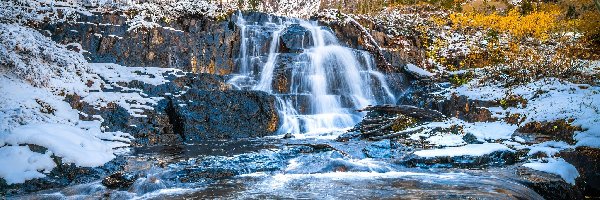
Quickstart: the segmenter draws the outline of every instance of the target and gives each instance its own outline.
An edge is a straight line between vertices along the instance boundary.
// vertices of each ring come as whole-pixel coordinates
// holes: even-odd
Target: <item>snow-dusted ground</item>
[[[415,152],[415,154],[424,157],[447,156],[462,156],[466,155],[477,156],[496,151],[529,149],[528,155],[532,155],[541,151],[550,157],[539,160],[532,160],[522,166],[559,175],[569,183],[574,184],[574,180],[578,175],[577,170],[570,164],[555,156],[560,150],[572,149],[579,146],[586,146],[600,149],[600,87],[581,84],[575,84],[552,78],[548,78],[524,85],[509,88],[493,85],[480,85],[476,79],[469,83],[456,88],[451,88],[445,93],[449,99],[451,94],[464,95],[470,99],[487,100],[491,101],[504,99],[507,95],[518,95],[529,101],[526,106],[512,107],[505,109],[498,107],[488,108],[499,121],[493,122],[480,122],[470,123],[456,118],[452,118],[444,122],[432,122],[410,129],[414,130],[423,129],[411,135],[411,139],[426,138],[427,141],[442,149],[424,150]],[[574,137],[576,144],[570,145],[563,141],[549,141],[537,144],[525,144],[525,140],[513,134],[518,127],[504,122],[503,118],[512,114],[519,114],[526,117],[523,123],[534,122],[553,121],[561,119],[572,120],[572,125],[582,127],[583,131],[576,131]],[[448,128],[454,125],[461,126],[463,131],[459,134],[439,133],[430,132],[435,128]],[[484,144],[470,144],[466,145],[462,138],[466,134],[471,134]]]
[[[165,75],[182,75],[180,71],[174,69],[126,67],[112,64],[88,64],[81,54],[66,49],[64,45],[57,44],[35,30],[15,24],[0,24],[0,166],[0,175],[8,184],[21,183],[30,179],[43,177],[56,166],[51,156],[58,156],[65,163],[71,163],[83,167],[93,167],[100,166],[114,158],[118,154],[126,152],[132,138],[131,134],[120,132],[106,132],[101,125],[103,118],[92,115],[93,121],[82,121],[79,117],[89,115],[73,109],[65,100],[65,95],[79,95],[85,103],[98,107],[103,107],[112,102],[127,109],[133,117],[144,117],[140,113],[150,109],[163,97],[150,97],[139,90],[118,86],[118,82],[138,81],[152,85],[166,84]],[[25,144],[42,146],[48,149],[42,153],[31,151]],[[112,92],[103,91],[108,89]]]
[[[527,106],[523,108],[516,108],[512,107],[505,110],[499,107],[489,109],[494,113],[500,113],[495,116],[502,117],[517,113],[526,116],[524,123],[535,121],[553,121],[561,119],[573,119],[572,125],[581,126],[584,130],[576,133],[574,137],[577,141],[576,146],[587,146],[596,148],[600,148],[600,87],[581,84],[575,84],[558,80],[553,78],[548,78],[525,85],[512,88],[504,88],[492,85],[482,86],[477,86],[476,80],[470,83],[451,90],[455,94],[468,96],[470,99],[491,100],[500,100],[509,94],[518,95],[528,100]]]

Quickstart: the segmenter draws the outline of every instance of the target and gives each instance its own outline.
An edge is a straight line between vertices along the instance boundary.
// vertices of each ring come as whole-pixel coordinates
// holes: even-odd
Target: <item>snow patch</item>
[[[6,134],[0,135],[0,144],[8,144],[13,146],[17,146],[23,144],[33,144],[45,147],[57,156],[62,157],[62,161],[66,163],[73,163],[78,166],[85,167],[93,167],[100,166],[116,157],[113,154],[112,148],[107,145],[101,140],[88,133],[79,128],[60,124],[41,124],[39,125],[28,125],[19,127],[13,130],[11,134]]]
[[[432,77],[434,74],[423,69],[413,64],[409,63],[407,65],[406,63],[405,70],[407,70],[409,73],[414,74],[423,77]]]
[[[507,123],[498,121],[499,122],[485,122],[465,123],[464,130],[465,132],[473,134],[478,140],[483,141],[487,140],[510,139],[512,135],[518,127],[516,125],[512,125]]]
[[[170,82],[164,78],[164,74],[169,73],[169,72],[174,73],[181,72],[181,70],[170,68],[148,67],[128,67],[110,63],[90,63],[93,72],[99,75],[103,78],[112,83],[123,82],[139,81],[145,83],[153,85],[161,85]]]
[[[430,143],[439,146],[458,146],[466,144],[464,140],[462,139],[463,135],[448,134],[445,134],[441,135],[435,135],[425,140]]]
[[[33,152],[26,146],[5,146],[0,148],[0,167],[0,176],[9,184],[23,183],[27,180],[46,177],[41,171],[48,173],[56,166],[51,157],[51,153],[47,152],[44,154]]]
[[[458,147],[449,147],[441,149],[423,150],[418,151],[414,152],[415,155],[428,158],[435,157],[443,157],[447,156],[451,157],[460,156],[481,156],[495,152],[500,151],[513,151],[504,145],[496,143],[486,143],[482,144],[469,144],[464,146]]]
[[[572,165],[561,158],[556,159],[548,158],[548,162],[544,163],[540,162],[536,162],[523,164],[523,166],[536,170],[554,174],[558,175],[565,180],[569,184],[575,185],[575,180],[579,175],[577,169]]]

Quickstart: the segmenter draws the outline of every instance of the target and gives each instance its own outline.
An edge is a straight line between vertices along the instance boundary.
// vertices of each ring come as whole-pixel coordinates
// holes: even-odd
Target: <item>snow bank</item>
[[[49,172],[56,166],[51,157],[50,158],[51,153],[47,152],[44,154],[33,152],[26,146],[6,146],[0,148],[0,172],[0,177],[4,178],[7,184],[23,183],[27,180],[37,178],[42,178],[46,176],[38,171]]]
[[[458,156],[481,156],[492,153],[498,151],[513,151],[504,145],[496,143],[485,143],[483,144],[469,144],[464,146],[458,147],[449,147],[441,149],[423,150],[417,151],[413,153],[416,155],[422,157],[442,157],[447,156],[451,157]]]
[[[568,183],[575,185],[575,180],[579,175],[578,171],[574,166],[569,163],[564,161],[565,160],[561,158],[555,159],[550,158],[546,163],[539,162],[529,163],[523,164],[523,166],[536,170],[554,174],[558,175],[562,178]]]
[[[100,166],[114,158],[116,153],[124,152],[123,147],[127,147],[133,137],[127,133],[117,132],[103,132],[100,121],[80,121],[79,115],[87,115],[74,109],[64,100],[66,95],[90,96],[89,90],[101,90],[100,85],[105,83],[95,74],[91,70],[87,62],[80,53],[69,51],[65,46],[57,44],[34,29],[28,28],[14,24],[0,24],[0,157],[0,175],[8,184],[22,183],[26,180],[44,177],[43,173],[52,170],[56,165],[50,157],[52,155],[62,158],[63,163],[71,163],[83,167],[93,167]],[[161,70],[144,70],[148,77],[141,76],[139,80],[157,84],[161,80],[150,77]],[[33,144],[47,148],[47,152],[43,154],[32,152],[23,144]],[[121,75],[126,72],[112,72]]]
[[[78,166],[85,167],[94,167],[99,166],[115,158],[112,149],[101,140],[95,137],[79,128],[60,124],[41,124],[39,125],[28,125],[19,127],[13,130],[11,134],[0,135],[0,144],[8,144],[14,146],[22,144],[33,144],[45,147],[57,156],[62,157],[62,161],[66,163],[73,163]]]

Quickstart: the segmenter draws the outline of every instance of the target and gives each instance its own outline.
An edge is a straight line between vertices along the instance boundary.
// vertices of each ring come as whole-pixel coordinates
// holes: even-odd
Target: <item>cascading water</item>
[[[361,51],[341,46],[331,31],[325,27],[318,26],[316,22],[311,22],[298,19],[294,19],[287,21],[275,21],[271,19],[262,23],[248,23],[239,12],[236,24],[240,29],[241,35],[240,56],[237,60],[238,70],[231,77],[228,82],[238,88],[265,91],[276,96],[278,109],[280,113],[282,123],[279,133],[326,133],[343,130],[353,126],[361,119],[362,115],[355,111],[370,105],[395,102],[395,98],[387,85],[384,75],[373,68],[373,58],[367,51]]]

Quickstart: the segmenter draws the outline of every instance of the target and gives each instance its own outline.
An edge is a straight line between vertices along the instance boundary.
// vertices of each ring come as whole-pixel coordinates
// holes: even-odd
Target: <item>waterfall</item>
[[[237,60],[238,70],[229,77],[228,82],[239,89],[247,89],[264,91],[274,95],[282,124],[279,129],[280,133],[306,134],[311,133],[326,133],[346,130],[359,122],[363,115],[355,110],[371,105],[386,103],[394,103],[396,99],[387,85],[384,75],[373,68],[374,60],[371,54],[367,52],[349,48],[340,45],[336,37],[327,27],[323,27],[314,22],[297,19],[280,20],[274,23],[272,17],[265,22],[248,22],[239,11],[236,23],[241,33],[241,42],[239,56]]]
[[[277,56],[278,56],[277,49],[279,46],[279,35],[283,29],[281,29],[274,32],[273,32],[272,36],[272,40],[270,44],[267,63],[263,66],[265,67],[261,71],[260,79],[258,83],[255,87],[252,88],[255,90],[259,90],[269,92],[271,92],[271,86],[273,77],[273,73]]]

